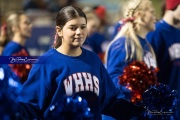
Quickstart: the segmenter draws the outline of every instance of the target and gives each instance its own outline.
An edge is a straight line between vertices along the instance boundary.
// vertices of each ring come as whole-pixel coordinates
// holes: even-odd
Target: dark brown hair
[[[58,13],[56,17],[56,26],[58,26],[62,29],[68,21],[69,21],[78,17],[84,17],[86,21],[87,24],[87,19],[85,13],[79,8],[75,6],[65,6],[67,7],[63,7]],[[55,37],[55,38],[53,46],[55,48],[57,48],[61,45],[62,41],[61,36],[60,38],[56,32]]]

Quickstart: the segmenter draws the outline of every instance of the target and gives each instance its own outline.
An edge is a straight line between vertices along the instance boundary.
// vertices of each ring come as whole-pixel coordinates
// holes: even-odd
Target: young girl
[[[5,47],[3,50],[2,55],[3,56],[29,56],[29,52],[27,50],[24,46],[25,42],[31,35],[32,25],[29,18],[25,13],[21,12],[15,12],[11,14],[10,14],[6,21],[7,27],[7,34],[6,39],[11,40]],[[14,73],[20,78],[22,83],[24,83],[27,78],[28,74],[30,70],[31,66],[30,64],[10,64],[11,67]]]
[[[154,10],[152,4],[149,0],[129,0],[124,6],[124,18],[126,19],[122,20],[125,22],[123,26],[115,38],[110,44],[108,49],[107,50],[106,59],[107,65],[107,69],[114,83],[118,88],[121,87],[118,83],[119,79],[118,80],[118,76],[122,74],[123,72],[124,67],[129,63],[135,60],[140,61],[144,61],[148,66],[149,67],[151,66],[156,67],[156,63],[154,54],[153,50],[150,45],[147,41],[146,39],[146,35],[149,31],[153,31],[155,28],[154,24],[155,22]]]
[[[124,68],[131,62],[135,60],[140,61],[144,61],[148,66],[149,67],[151,66],[156,67],[156,62],[154,53],[150,45],[147,41],[145,35],[150,31],[154,30],[155,28],[154,24],[155,22],[154,10],[152,4],[150,0],[129,0],[124,6],[124,10],[123,8],[124,14],[124,24],[119,32],[116,36],[115,38],[110,44],[107,50],[106,57],[107,70],[109,74],[115,85],[118,89],[124,96],[124,98],[129,99],[130,99],[131,95],[129,90],[119,84],[119,80],[118,76],[122,75],[123,71]]]
[[[82,10],[77,7],[73,6],[68,6],[61,9],[57,15],[56,20],[56,38],[54,48],[45,53],[42,57],[40,64],[34,64],[29,75],[28,79],[23,86],[22,90],[19,95],[18,100],[21,106],[24,110],[22,114],[21,114],[24,119],[45,118],[49,115],[50,107],[65,96],[73,96],[77,95],[87,100],[88,104],[91,109],[91,111],[94,115],[95,120],[101,120],[101,112],[106,114],[111,115],[116,118],[123,119],[127,119],[131,117],[141,109],[122,99],[121,98],[117,99],[118,92],[113,83],[110,79],[107,72],[99,58],[96,54],[80,47],[84,42],[87,36],[87,20],[85,15]]]
[[[130,100],[131,96],[131,94],[130,90],[119,84],[119,76],[122,75],[124,68],[131,62],[136,60],[139,61],[144,61],[148,66],[149,67],[151,66],[156,67],[156,61],[154,53],[150,45],[147,41],[145,35],[150,31],[154,30],[155,28],[154,24],[155,22],[154,9],[150,0],[130,0],[125,4],[124,5],[124,10],[123,8],[124,14],[124,24],[121,28],[121,29],[109,46],[106,53],[106,60],[107,70],[116,87],[123,96],[125,99]],[[104,116],[103,119],[111,119]]]

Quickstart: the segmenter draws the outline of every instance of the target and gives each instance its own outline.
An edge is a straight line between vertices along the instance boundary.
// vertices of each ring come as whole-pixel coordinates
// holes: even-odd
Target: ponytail
[[[60,47],[62,43],[62,39],[56,32],[54,39],[53,48],[55,48],[55,49],[59,47],[59,45]]]

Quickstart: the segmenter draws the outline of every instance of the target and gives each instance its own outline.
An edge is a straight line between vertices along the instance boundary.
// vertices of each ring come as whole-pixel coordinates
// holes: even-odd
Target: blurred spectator
[[[100,20],[100,26],[98,32],[106,37],[108,37],[106,35],[108,34],[106,34],[108,26],[107,13],[106,7],[102,5],[98,5],[98,6],[93,7],[94,11],[99,18]]]
[[[0,37],[0,55],[1,55],[3,50],[5,46],[8,42],[7,35],[7,29],[6,24],[4,24],[1,26]]]
[[[42,9],[46,10],[50,12],[57,12],[63,7],[69,5],[75,4],[75,0],[24,0],[23,4],[23,8],[24,10],[33,9]]]
[[[83,47],[96,53],[97,53],[101,60],[103,60],[103,53],[102,48],[101,46],[105,38],[101,36],[98,34],[97,34],[100,24],[100,20],[93,10],[94,9],[89,8],[91,7],[86,7],[82,10],[85,12],[87,18],[87,22],[88,36],[86,40],[83,45]]]
[[[45,5],[43,1],[44,0],[23,0],[23,10],[25,11],[29,9],[45,9]]]
[[[51,12],[57,12],[62,8],[65,6],[70,5],[71,5],[75,4],[75,0],[44,0],[44,1],[46,5],[47,10]]]

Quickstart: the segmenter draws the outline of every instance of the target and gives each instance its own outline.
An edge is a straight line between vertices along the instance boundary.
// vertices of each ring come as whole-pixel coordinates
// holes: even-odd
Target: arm
[[[35,64],[31,70],[29,75],[28,79],[23,86],[21,91],[18,97],[18,101],[21,107],[22,113],[22,118],[32,119],[37,118],[42,118],[44,112],[50,103],[51,98],[50,95],[50,91],[48,87],[46,86],[48,86],[46,81],[50,79],[51,77],[51,72],[47,72],[44,63],[43,65],[37,64]]]
[[[119,83],[119,76],[122,75],[124,68],[127,64],[127,61],[125,59],[126,55],[125,46],[125,40],[126,39],[122,38],[118,40],[111,45],[108,51],[107,62],[107,70],[116,87],[118,88],[120,92],[124,94],[127,97],[125,98],[130,98],[130,91],[123,86],[122,87]]]

